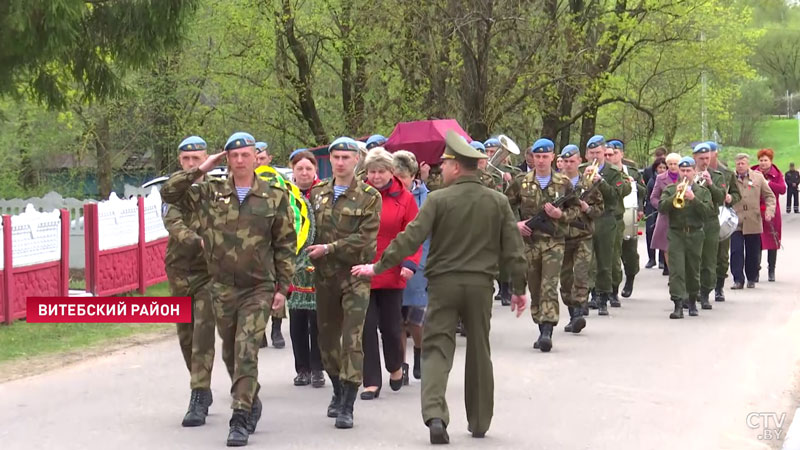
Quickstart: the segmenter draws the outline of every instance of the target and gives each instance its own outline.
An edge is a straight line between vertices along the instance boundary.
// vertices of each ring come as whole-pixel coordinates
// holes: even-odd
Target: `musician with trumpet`
[[[669,315],[670,319],[683,319],[683,304],[687,303],[690,316],[698,316],[696,304],[700,288],[700,267],[704,234],[703,228],[707,218],[716,212],[709,189],[696,182],[695,160],[690,157],[683,157],[679,163],[680,181],[666,187],[662,192],[659,203],[659,214],[668,214],[669,226],[667,236],[669,243],[669,289],[671,300],[674,304],[674,311]]]

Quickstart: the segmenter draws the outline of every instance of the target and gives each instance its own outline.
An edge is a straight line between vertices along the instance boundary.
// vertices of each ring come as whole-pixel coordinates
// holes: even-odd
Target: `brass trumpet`
[[[594,177],[597,172],[599,167],[598,160],[595,158],[591,165],[586,168],[584,174],[584,183],[588,185],[592,184]]]
[[[675,198],[673,200],[673,207],[677,209],[681,209],[685,207],[685,195],[689,185],[689,181],[687,177],[684,177],[682,181],[677,185]]]
[[[705,186],[707,179],[702,175],[706,172],[702,172],[700,173],[699,173],[695,176],[693,184],[696,184],[700,186]]]
[[[507,136],[503,135],[499,135],[498,138],[501,144],[500,149],[495,152],[489,160],[487,165],[503,175],[505,172],[498,167],[506,160],[506,159],[510,154],[519,155],[521,152],[517,144]]]

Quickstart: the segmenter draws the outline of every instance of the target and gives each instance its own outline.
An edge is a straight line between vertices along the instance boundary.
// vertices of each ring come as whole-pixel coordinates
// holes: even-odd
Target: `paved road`
[[[785,220],[785,250],[780,253],[776,283],[760,283],[756,289],[728,293],[728,301],[697,317],[670,322],[667,317],[671,307],[666,294],[666,279],[656,270],[642,270],[633,297],[606,319],[593,315],[585,331],[577,336],[563,334],[563,317],[550,354],[532,350],[534,327],[528,315],[516,320],[496,303],[491,337],[496,381],[496,407],[493,425],[485,440],[474,440],[467,434],[463,405],[463,338],[459,338],[456,362],[448,393],[452,413],[451,442],[461,448],[603,449],[738,449],[779,448],[781,443],[758,440],[762,430],[747,428],[746,419],[750,412],[786,412],[789,420],[797,405],[800,362],[800,264],[790,264],[790,254],[800,249],[800,214]],[[43,448],[70,449],[211,449],[223,447],[227,431],[229,381],[219,357],[213,379],[214,403],[206,427],[186,430],[179,426],[188,400],[188,382],[176,339],[129,349],[36,376],[0,384],[0,446],[4,449]],[[378,401],[355,403],[356,429],[336,430],[325,415],[330,389],[294,388],[291,350],[262,349],[260,367],[265,414],[250,442],[254,448],[314,448],[427,447],[427,431],[419,415],[419,382],[396,393],[385,390]]]

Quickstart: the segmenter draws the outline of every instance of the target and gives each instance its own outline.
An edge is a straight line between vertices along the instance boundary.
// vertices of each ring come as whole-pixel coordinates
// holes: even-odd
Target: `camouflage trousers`
[[[531,296],[531,313],[533,320],[536,324],[549,323],[557,324],[559,320],[559,309],[558,286],[564,252],[564,240],[537,237],[526,249],[526,255],[528,268],[527,279]]]
[[[337,376],[342,380],[360,385],[363,380],[363,359],[362,338],[366,313],[370,298],[370,281],[353,277],[347,271],[328,278],[323,278],[317,271],[315,277],[318,330],[318,340],[323,366],[329,375],[333,377]]]
[[[210,389],[210,384],[215,352],[214,321],[214,312],[209,290],[210,278],[208,274],[202,273],[190,274],[168,271],[170,294],[177,297],[192,297],[192,323],[177,323],[177,333],[182,354],[187,368],[190,374],[190,389]]]
[[[274,286],[266,284],[250,287],[238,287],[214,282],[211,287],[218,332],[222,341],[222,357],[232,381],[231,392],[233,399],[231,408],[250,411],[252,403],[260,388],[258,381],[258,361],[259,347],[265,330],[268,311],[272,306]]]
[[[589,289],[590,277],[590,270],[593,262],[592,251],[592,237],[588,236],[584,238],[565,240],[563,260],[561,267],[560,278],[561,285],[560,290],[562,300],[565,305],[569,307],[581,307],[587,302]]]

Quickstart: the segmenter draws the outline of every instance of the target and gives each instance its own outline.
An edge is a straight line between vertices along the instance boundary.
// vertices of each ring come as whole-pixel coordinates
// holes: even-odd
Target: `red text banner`
[[[189,323],[192,319],[192,305],[190,297],[27,297],[27,322],[32,323]]]

